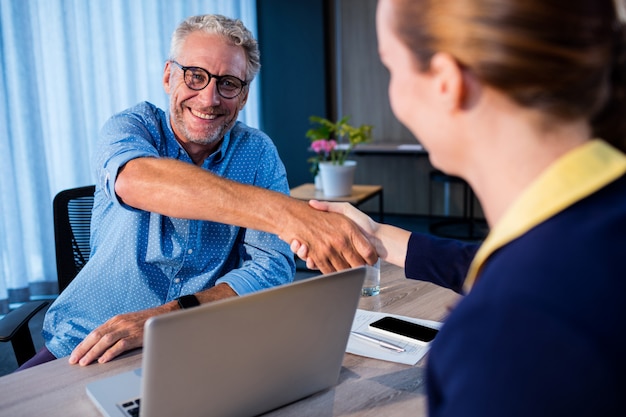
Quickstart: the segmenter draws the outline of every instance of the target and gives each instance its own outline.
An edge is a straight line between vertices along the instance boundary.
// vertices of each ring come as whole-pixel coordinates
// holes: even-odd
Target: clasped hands
[[[373,246],[377,246],[373,243],[377,240],[375,234],[379,225],[368,216],[349,203],[327,202],[315,200],[310,200],[309,205],[318,210],[341,214],[353,221],[359,228],[363,234]],[[318,266],[308,255],[309,248],[304,244],[296,239],[290,242],[290,249],[301,259],[305,261],[308,269],[318,269]],[[329,271],[321,271],[325,273]]]

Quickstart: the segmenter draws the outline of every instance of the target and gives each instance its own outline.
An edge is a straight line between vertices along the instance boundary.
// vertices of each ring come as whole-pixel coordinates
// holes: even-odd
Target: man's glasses
[[[210,82],[213,77],[216,81],[218,94],[224,98],[229,99],[237,97],[248,83],[234,76],[228,75],[218,76],[210,73],[204,69],[199,67],[186,67],[173,60],[169,61],[179,67],[183,72],[184,81],[188,88],[197,91],[204,89]]]

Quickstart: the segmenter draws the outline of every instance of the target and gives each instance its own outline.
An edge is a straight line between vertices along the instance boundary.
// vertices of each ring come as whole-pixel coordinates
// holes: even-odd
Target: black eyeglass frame
[[[196,91],[200,91],[207,87],[213,77],[217,83],[217,91],[220,96],[226,99],[233,99],[239,96],[243,92],[245,88],[248,84],[246,81],[242,80],[235,76],[231,75],[224,75],[220,76],[212,74],[204,68],[192,66],[184,66],[174,60],[170,60],[168,61],[180,68],[183,72],[183,79],[186,86],[192,90]],[[195,88],[190,85],[187,81],[187,71],[191,71],[201,71],[207,75],[207,79],[205,84],[200,88]],[[242,84],[239,90],[236,94],[232,96],[224,95],[221,90],[221,86],[220,81],[224,79],[232,79],[236,80]]]

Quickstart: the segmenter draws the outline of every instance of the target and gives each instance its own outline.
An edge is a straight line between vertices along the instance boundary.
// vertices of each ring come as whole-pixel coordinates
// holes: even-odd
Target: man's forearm
[[[153,158],[139,158],[128,162],[119,173],[115,186],[118,197],[126,204],[142,210],[154,212],[171,217],[213,221],[280,234],[281,230],[276,214],[284,212],[287,206],[297,205],[306,206],[304,202],[294,201],[281,193],[228,180],[190,164],[171,159]]]

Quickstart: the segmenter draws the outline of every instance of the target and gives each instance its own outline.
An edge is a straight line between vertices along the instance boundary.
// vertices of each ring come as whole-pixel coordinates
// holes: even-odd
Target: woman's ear
[[[435,82],[435,92],[441,103],[447,109],[453,111],[463,107],[467,90],[466,81],[464,78],[463,70],[457,61],[450,54],[439,52],[434,55],[431,60],[429,71]]]

